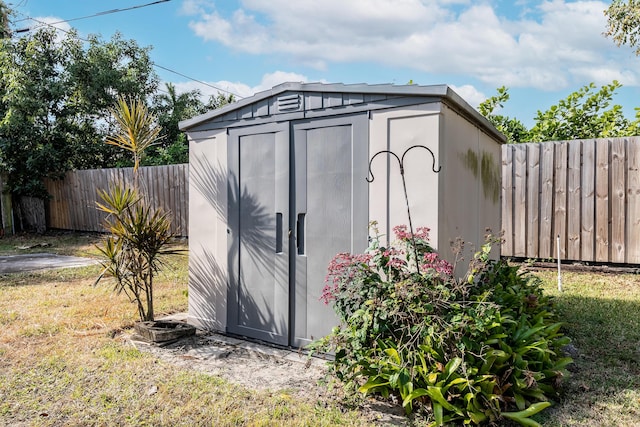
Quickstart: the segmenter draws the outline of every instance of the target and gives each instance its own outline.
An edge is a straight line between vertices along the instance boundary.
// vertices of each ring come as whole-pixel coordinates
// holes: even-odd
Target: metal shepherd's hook
[[[423,145],[413,145],[404,151],[401,157],[400,157],[390,150],[382,150],[373,155],[369,163],[368,173],[371,178],[367,177],[366,179],[368,183],[373,182],[375,178],[371,168],[373,161],[378,155],[386,153],[392,155],[398,161],[399,165],[407,211],[412,242],[414,250],[414,256],[418,273],[420,274],[420,269],[416,244],[412,221],[404,172],[404,158],[409,151],[415,148],[424,148],[431,154],[433,162],[432,163],[432,170],[434,173],[438,173],[442,170],[440,165],[436,170],[436,162],[435,155],[431,149]]]

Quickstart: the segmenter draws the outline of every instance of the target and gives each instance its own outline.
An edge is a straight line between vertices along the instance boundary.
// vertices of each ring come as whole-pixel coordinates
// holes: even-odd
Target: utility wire
[[[194,78],[169,68],[160,65],[152,61],[151,64],[155,67],[178,75],[200,84],[204,85],[225,93],[231,94],[238,99],[242,99],[243,97],[231,91],[223,89],[211,84]],[[42,24],[36,28],[42,28],[43,26],[47,26],[59,31],[61,31],[67,34],[72,34],[70,31],[57,27],[54,24],[69,22],[69,20],[54,22],[56,23],[48,23],[28,16],[20,12],[17,12],[29,19]],[[153,3],[150,3],[146,5],[150,5],[171,0],[160,0]],[[79,39],[90,43],[90,40],[83,38],[76,34]],[[30,31],[32,28],[28,28],[22,32]],[[144,7],[144,5],[135,7]],[[76,18],[80,20],[84,18]],[[207,95],[210,96],[217,96],[215,95]]]
[[[154,63],[153,65],[158,68],[162,69],[181,76],[190,80],[223,92],[228,93],[241,100],[243,97],[231,91],[222,89],[216,86],[200,80],[191,77],[171,69],[162,66]]]
[[[121,8],[100,12],[94,14],[81,17],[62,20],[55,22],[49,24],[52,25],[86,19],[125,11],[142,8],[158,4],[167,2],[172,0],[158,0],[153,2],[140,5],[133,6],[126,8]],[[30,27],[21,29],[14,31],[17,33],[27,32],[35,28],[28,28]],[[25,20],[32,19],[28,17],[26,18],[15,22],[20,22]],[[42,27],[40,26],[36,28]]]

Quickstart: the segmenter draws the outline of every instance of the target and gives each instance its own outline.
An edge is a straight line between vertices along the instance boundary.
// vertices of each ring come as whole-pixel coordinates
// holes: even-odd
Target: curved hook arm
[[[402,166],[404,162],[404,158],[407,153],[414,148],[423,148],[427,150],[432,156],[432,171],[435,173],[439,173],[441,170],[441,166],[438,166],[438,168],[436,171],[436,162],[435,155],[432,150],[427,147],[423,145],[417,144],[419,145],[414,145],[410,147],[406,150],[405,151],[402,156],[401,162]]]
[[[368,175],[365,180],[369,183],[373,182],[375,178],[373,174],[371,169],[373,161],[378,155],[385,153],[393,155],[398,161],[400,168],[400,172],[402,176],[404,173],[403,164],[401,160],[394,152],[387,150],[384,150],[377,152],[371,159],[369,163]],[[369,174],[371,177],[371,179],[369,179]]]

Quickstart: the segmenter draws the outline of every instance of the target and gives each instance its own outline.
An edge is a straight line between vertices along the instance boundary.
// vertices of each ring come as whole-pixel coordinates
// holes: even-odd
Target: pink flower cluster
[[[386,267],[390,267],[396,269],[401,269],[407,266],[406,258],[406,254],[404,251],[394,247],[389,247],[384,250],[383,256],[388,259],[387,264],[386,262]]]
[[[336,255],[331,261],[328,267],[328,273],[325,279],[326,284],[320,297],[320,300],[327,304],[334,299],[337,292],[339,292],[339,285],[352,282],[356,277],[358,273],[368,269],[372,257],[371,254],[352,254],[344,252]]]
[[[411,233],[406,225],[398,225],[393,228],[394,233],[397,239],[403,241],[411,241],[412,239]],[[427,227],[418,227],[414,232],[415,239],[420,240],[429,241],[429,237],[430,229]]]
[[[405,224],[393,228],[398,241],[405,243],[387,247],[380,247],[376,241],[365,254],[352,254],[345,252],[337,254],[332,260],[329,265],[324,287],[320,300],[327,304],[342,297],[342,293],[349,290],[353,284],[375,281],[398,282],[405,280],[411,276],[414,268],[413,259],[417,256],[420,261],[420,272],[438,275],[443,280],[448,280],[453,275],[453,266],[448,262],[440,258],[436,252],[432,252],[428,242],[430,229],[426,227],[420,227],[414,232],[415,242]]]
[[[435,270],[439,275],[444,276],[451,276],[453,273],[453,267],[450,263],[443,259],[439,258],[438,254],[434,252],[430,253],[425,253],[423,259],[424,263],[421,265],[421,269],[425,271],[431,269]]]

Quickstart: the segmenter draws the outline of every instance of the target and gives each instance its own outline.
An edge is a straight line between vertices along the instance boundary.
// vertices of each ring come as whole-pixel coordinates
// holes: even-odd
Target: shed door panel
[[[288,170],[288,132],[271,131],[274,126],[265,126],[230,133],[230,144],[229,163],[231,174],[229,181],[229,221],[230,227],[229,250],[230,292],[228,312],[228,331],[234,333],[281,344],[288,344],[289,286],[288,248],[285,230],[288,226],[289,185]]]
[[[295,211],[292,220],[296,220],[296,247],[292,249],[295,268],[295,303],[293,308],[295,327],[293,345],[302,346],[329,333],[339,323],[332,309],[320,301],[329,262],[339,252],[359,252],[367,247],[368,216],[366,209],[368,205],[366,176],[367,158],[367,125],[366,116],[352,116],[347,118],[318,120],[295,124],[293,148],[295,152]]]

